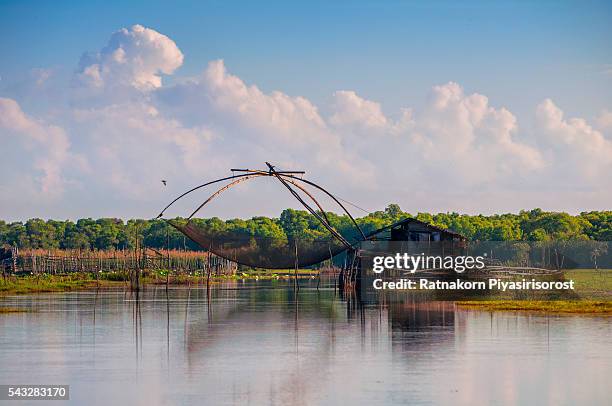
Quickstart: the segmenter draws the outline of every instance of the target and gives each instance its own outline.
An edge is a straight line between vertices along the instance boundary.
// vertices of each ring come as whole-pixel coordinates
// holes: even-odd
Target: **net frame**
[[[367,238],[349,211],[336,197],[320,185],[296,175],[305,173],[301,171],[277,171],[274,166],[267,162],[268,170],[232,169],[232,172],[240,173],[201,184],[183,193],[168,204],[156,218],[162,218],[166,210],[179,200],[201,188],[225,181],[229,182],[214,192],[195,209],[184,223],[174,220],[165,220],[172,226],[204,249],[214,254],[242,265],[259,268],[278,269],[308,267],[332,258],[344,251],[354,249],[355,243],[350,242],[332,226],[326,212],[314,196],[306,187],[310,186],[321,191],[331,198],[347,215],[363,240]],[[241,183],[260,177],[273,177],[286,187],[289,191],[329,232],[330,238],[317,239],[297,238],[280,239],[234,233],[230,231],[211,232],[193,221],[195,215],[209,203],[224,192]],[[304,200],[295,189],[300,190],[317,207],[317,211]]]

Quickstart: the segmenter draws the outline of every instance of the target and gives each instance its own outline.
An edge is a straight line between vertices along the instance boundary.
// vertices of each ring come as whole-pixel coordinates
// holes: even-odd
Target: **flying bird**
[[[167,181],[165,180],[161,180],[161,181],[165,187],[167,185]]]

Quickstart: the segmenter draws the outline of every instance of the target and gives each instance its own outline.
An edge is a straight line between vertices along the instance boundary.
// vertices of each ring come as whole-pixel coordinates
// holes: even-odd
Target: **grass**
[[[76,273],[65,275],[11,276],[5,279],[0,276],[0,296],[4,295],[75,291],[80,290],[90,290],[100,288],[125,287],[129,284],[129,274],[126,270],[118,272],[106,272],[98,274],[98,280],[95,279],[95,274],[89,273]],[[211,283],[216,283],[223,280],[252,279],[293,279],[293,270],[281,270],[269,271],[248,269],[243,272],[238,272],[234,275],[211,275]],[[171,273],[167,283],[173,285],[194,285],[206,283],[206,274]],[[141,283],[145,285],[166,284],[167,270],[148,270],[141,275]],[[307,270],[298,270],[298,278],[305,278],[317,275],[317,271]]]
[[[461,307],[492,311],[534,311],[554,313],[593,314],[612,314],[612,270],[570,270],[565,273],[565,279],[574,281],[577,300],[476,300],[455,302]],[[48,275],[16,277],[10,277],[5,280],[0,277],[0,295],[74,291],[100,288],[125,287],[129,278],[127,272],[109,272],[99,274],[97,282],[92,274],[72,274],[64,276]],[[293,277],[293,270],[284,270],[266,271],[247,269],[234,275],[210,276],[213,283],[221,280],[234,279],[289,279]],[[173,274],[169,279],[169,283],[176,285],[201,283],[206,280],[206,275]],[[166,270],[146,271],[141,279],[144,284],[166,284]],[[299,270],[298,277],[302,278],[315,276],[318,271],[306,270]],[[0,313],[10,313],[23,310],[19,309],[0,308]]]
[[[42,275],[38,276],[10,277],[5,280],[0,278],[0,295],[40,293],[49,292],[57,292],[92,289],[99,287],[123,286],[124,282],[118,282],[103,280],[97,281],[89,277],[73,275],[65,276],[60,276]]]
[[[602,299],[612,300],[612,270],[610,269],[603,270],[583,269],[565,271],[565,280],[574,280],[575,286],[575,292],[583,298]]]
[[[23,308],[5,307],[0,307],[0,314],[19,313],[27,313],[31,312],[31,310]]]
[[[612,270],[577,269],[565,271],[565,280],[574,280],[575,293],[578,297],[574,300],[481,300],[459,301],[455,303],[461,307],[491,311],[532,311],[554,313],[593,314],[612,314]]]
[[[460,301],[456,302],[457,306],[468,308],[491,311],[533,311],[553,313],[578,313],[601,314],[612,314],[612,301],[582,300],[566,300],[544,301],[516,300],[485,300],[481,301]]]

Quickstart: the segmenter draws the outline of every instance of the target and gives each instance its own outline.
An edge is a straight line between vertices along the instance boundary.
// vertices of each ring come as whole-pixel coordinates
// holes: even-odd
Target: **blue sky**
[[[142,176],[153,171],[155,177],[175,178],[173,192],[191,184],[189,180],[224,174],[226,167],[269,159],[289,165],[306,167],[341,193],[375,210],[394,200],[410,211],[498,212],[538,206],[558,210],[609,209],[610,193],[601,183],[609,180],[612,116],[612,5],[608,2],[515,1],[511,2],[310,1],[304,2],[0,1],[0,99],[5,117],[0,137],[23,157],[31,157],[31,166],[18,160],[24,199],[4,197],[5,215],[12,218],[97,215],[136,215],[153,209],[169,190],[156,191]],[[128,153],[142,143],[150,149],[141,168],[134,167]],[[406,192],[405,171],[429,185],[415,195]],[[93,178],[110,167],[122,169],[105,173],[108,183]],[[188,151],[199,151],[205,164],[196,164]],[[347,155],[346,162],[335,162],[326,152]],[[387,159],[383,153],[404,151],[403,158]],[[119,64],[111,60],[118,49],[127,56]],[[396,174],[390,184],[380,181],[382,173]],[[452,176],[439,169],[443,160],[450,163]],[[52,184],[63,192],[50,195],[44,191]],[[263,210],[273,215],[280,205]],[[412,172],[405,167],[409,155]],[[174,155],[181,164],[169,163]]]
[[[223,58],[237,75],[269,91],[279,89],[289,94],[306,96],[321,103],[336,89],[351,88],[370,98],[383,101],[383,107],[392,112],[412,97],[422,97],[432,85],[452,80],[460,83],[469,91],[482,92],[516,112],[530,109],[543,97],[552,97],[574,114],[589,117],[612,103],[612,2],[519,1],[507,2],[412,2],[408,1],[278,2],[195,1],[189,2],[145,1],[118,2],[114,1],[53,1],[3,1],[0,6],[0,53],[5,56],[0,73],[5,79],[30,68],[51,66],[71,70],[84,51],[98,49],[112,31],[138,23],[166,34],[179,44],[187,59],[176,75],[193,75],[200,72],[209,60]]]

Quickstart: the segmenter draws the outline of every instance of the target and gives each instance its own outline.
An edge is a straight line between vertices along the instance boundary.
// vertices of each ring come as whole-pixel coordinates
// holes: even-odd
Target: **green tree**
[[[30,247],[48,249],[59,248],[59,238],[57,238],[55,229],[53,225],[38,218],[31,219],[26,222],[25,226],[28,237]]]
[[[93,243],[94,248],[102,250],[114,249],[118,248],[120,240],[120,233],[123,226],[122,220],[114,218],[104,218],[96,220],[96,230],[95,239]]]

